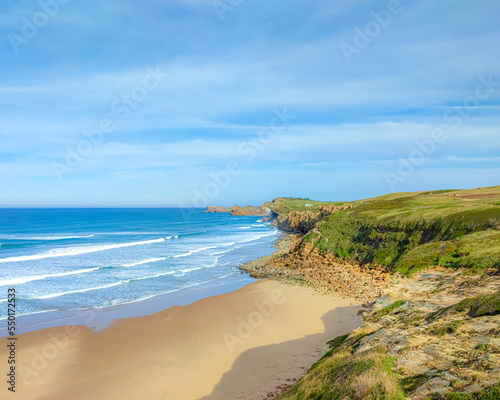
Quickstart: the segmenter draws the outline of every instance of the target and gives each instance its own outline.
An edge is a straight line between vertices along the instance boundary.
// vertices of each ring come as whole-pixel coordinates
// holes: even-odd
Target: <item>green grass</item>
[[[387,356],[384,348],[380,346],[368,351],[352,354],[352,348],[342,345],[336,349],[328,356],[319,361],[313,368],[290,389],[276,398],[278,400],[342,400],[346,399],[361,400],[401,400],[405,399],[404,393],[400,386],[400,378],[393,370],[395,359]]]
[[[471,190],[405,193],[390,194],[376,198],[353,202],[354,208],[336,212],[327,218],[318,228],[319,233],[311,232],[303,239],[324,251],[330,252],[348,261],[362,263],[372,263],[388,267],[393,271],[408,275],[430,266],[442,266],[456,268],[468,268],[475,272],[490,267],[500,268],[500,207],[498,203],[500,196],[500,186]],[[299,207],[300,202],[296,200],[284,200],[278,206]]]
[[[466,235],[454,240],[431,242],[413,248],[405,253],[398,261],[395,265],[395,269],[404,274],[412,273],[431,266],[435,266],[439,265],[454,268],[468,268],[477,272],[489,267],[500,268],[500,231],[491,229]]]
[[[417,374],[409,377],[403,378],[401,381],[401,385],[406,395],[408,395],[411,393],[420,386],[426,381],[429,379],[426,376],[421,374]]]
[[[393,312],[407,302],[402,300],[401,300],[395,302],[388,306],[378,311],[374,312],[368,317],[367,316],[366,321],[372,322],[376,322],[382,318],[384,316]]]
[[[431,314],[426,318],[429,323],[451,314],[460,313],[466,313],[471,317],[491,316],[500,314],[500,291],[489,295],[481,295],[471,298],[467,298],[456,304],[446,307],[444,307],[437,311]]]
[[[307,199],[291,198],[278,198],[272,201],[265,204],[274,211],[280,213],[285,214],[294,211],[305,211],[318,212],[321,206],[334,204],[337,205],[342,205],[348,202],[315,201]],[[306,204],[311,205],[310,207],[306,207]]]
[[[443,399],[448,400],[496,400],[500,399],[500,384],[496,384],[496,385],[486,388],[480,391],[469,394],[463,393],[449,393],[445,395]]]
[[[471,317],[489,316],[496,315],[500,314],[500,292],[489,295],[482,295],[472,298],[465,299],[456,305],[456,311],[461,312],[468,312]]]
[[[430,328],[429,328],[427,332],[432,335],[439,336],[444,336],[447,334],[451,334],[456,333],[459,327],[463,325],[464,322],[461,320],[454,320],[452,321],[447,323],[441,324],[436,325]]]

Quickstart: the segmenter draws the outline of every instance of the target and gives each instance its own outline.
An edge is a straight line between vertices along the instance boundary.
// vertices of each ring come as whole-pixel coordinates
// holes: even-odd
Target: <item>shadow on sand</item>
[[[224,375],[211,394],[200,399],[205,400],[247,399],[251,396],[255,398],[266,398],[267,393],[272,390],[276,391],[276,386],[283,384],[286,377],[303,375],[318,358],[318,342],[321,349],[329,341],[336,337],[350,332],[361,324],[362,320],[357,314],[360,306],[348,306],[334,309],[325,314],[322,319],[325,328],[323,333],[306,336],[302,338],[286,342],[260,347],[245,351],[235,362],[229,371]],[[277,358],[281,359],[278,366]]]

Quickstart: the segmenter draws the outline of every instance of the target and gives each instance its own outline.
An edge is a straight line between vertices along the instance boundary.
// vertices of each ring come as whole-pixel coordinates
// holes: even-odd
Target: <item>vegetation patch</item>
[[[379,321],[382,317],[393,312],[407,302],[405,301],[401,300],[395,302],[388,306],[378,311],[374,312],[369,316],[365,319],[371,322],[375,322]]]
[[[500,291],[490,295],[482,295],[472,298],[465,299],[456,305],[456,311],[461,312],[467,312],[471,317],[490,316],[500,314]]]
[[[449,393],[443,396],[434,397],[434,399],[439,400],[496,400],[500,399],[500,383],[495,385],[476,392],[468,394],[469,393],[456,393],[458,392]]]
[[[463,325],[464,321],[460,320],[454,320],[448,323],[436,325],[428,329],[427,332],[432,335],[439,336],[443,336],[447,334],[452,334],[457,332],[458,328],[462,325]]]
[[[349,336],[349,334],[347,334],[338,337],[328,342],[327,343],[327,344],[331,349],[317,362],[311,367],[311,369],[317,367],[315,366],[319,365],[321,360],[332,355],[345,341]]]
[[[393,370],[395,359],[386,355],[386,349],[380,346],[373,349],[355,354],[348,348],[342,345],[328,357],[323,359],[290,389],[276,398],[280,400],[341,400],[345,399],[362,400],[377,400],[381,399],[390,400],[401,400],[405,399],[404,393],[400,386],[399,377]]]
[[[401,381],[401,385],[406,395],[408,395],[411,393],[420,386],[428,379],[425,375],[421,374],[417,374],[409,377],[403,378]]]

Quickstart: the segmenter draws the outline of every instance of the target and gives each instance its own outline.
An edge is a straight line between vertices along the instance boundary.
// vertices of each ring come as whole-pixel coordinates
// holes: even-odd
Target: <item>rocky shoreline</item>
[[[276,243],[277,252],[248,263],[240,267],[244,271],[249,273],[252,277],[270,279],[312,287],[323,293],[334,293],[345,298],[352,298],[367,303],[373,302],[381,296],[382,289],[390,283],[390,276],[381,267],[353,265],[336,260],[331,254],[326,254],[301,243],[301,235],[282,232],[282,236]]]

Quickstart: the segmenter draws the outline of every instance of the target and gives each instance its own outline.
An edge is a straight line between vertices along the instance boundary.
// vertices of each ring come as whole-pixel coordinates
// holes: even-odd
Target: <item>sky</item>
[[[115,0],[78,2],[74,0],[3,0],[0,9],[0,206],[161,206],[202,207],[207,205],[258,204],[280,196],[305,197],[320,200],[355,200],[392,192],[483,187],[499,184],[500,168],[500,4],[497,0],[347,1],[304,0],[284,1],[254,0]]]

